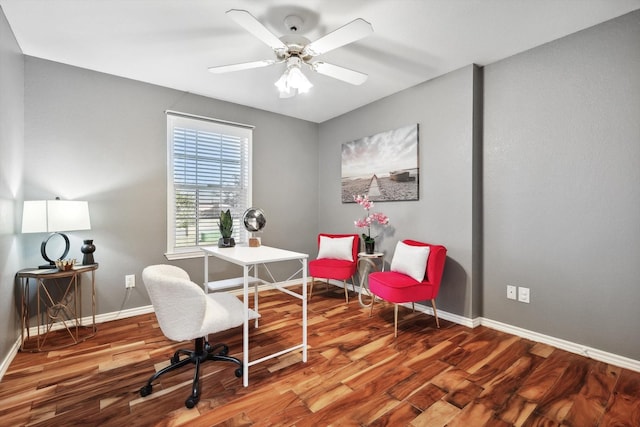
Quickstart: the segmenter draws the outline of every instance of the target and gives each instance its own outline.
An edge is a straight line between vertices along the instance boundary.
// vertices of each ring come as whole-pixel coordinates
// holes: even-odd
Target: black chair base
[[[158,378],[164,374],[179,368],[190,363],[195,364],[195,372],[192,387],[192,392],[185,402],[185,406],[190,409],[194,407],[199,402],[200,396],[200,364],[206,360],[225,361],[234,363],[239,366],[235,371],[235,376],[239,378],[243,375],[242,361],[234,357],[228,356],[228,347],[224,344],[217,344],[212,347],[204,337],[195,340],[195,349],[191,350],[181,349],[176,351],[170,360],[171,364],[157,372],[148,380],[147,384],[140,389],[140,395],[144,397],[152,394],[152,383]],[[186,355],[187,357],[180,360],[180,355]]]

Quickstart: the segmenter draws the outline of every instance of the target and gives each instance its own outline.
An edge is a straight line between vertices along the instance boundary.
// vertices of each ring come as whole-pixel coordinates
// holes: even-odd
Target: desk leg
[[[258,314],[259,312],[259,301],[258,288],[258,284],[256,281],[254,284],[254,309]],[[258,266],[257,264],[253,266],[253,274],[255,278],[259,277],[258,270]],[[259,319],[260,318],[256,317],[254,327],[258,329],[259,323]]]
[[[302,276],[302,315],[303,319],[302,326],[303,350],[302,356],[303,362],[307,363],[307,258],[303,258],[302,262],[303,266]]]
[[[248,266],[244,265],[243,268],[243,302],[244,306],[243,335],[243,386],[248,388],[249,360],[249,321],[248,314],[249,306],[248,283],[248,276],[249,272]]]

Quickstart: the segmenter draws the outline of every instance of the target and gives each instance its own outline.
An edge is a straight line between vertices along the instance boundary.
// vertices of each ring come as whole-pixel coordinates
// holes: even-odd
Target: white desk
[[[249,367],[262,362],[279,356],[286,353],[302,349],[302,361],[307,362],[307,264],[308,254],[301,253],[265,246],[254,247],[242,246],[237,246],[230,248],[220,248],[216,246],[200,247],[204,252],[204,267],[205,289],[211,289],[210,284],[215,288],[215,282],[208,282],[208,273],[209,255],[243,267],[243,279],[242,277],[244,311],[243,334],[243,386],[247,388]],[[253,361],[249,361],[249,328],[248,307],[249,297],[248,293],[250,283],[255,283],[254,277],[258,277],[256,266],[291,260],[299,260],[302,268],[295,273],[302,272],[302,294],[296,293],[275,283],[273,276],[269,273],[273,283],[267,282],[275,288],[294,297],[302,300],[302,344],[297,345]],[[254,310],[258,312],[257,299],[257,286],[254,291],[255,305]],[[249,273],[252,268],[255,276],[250,278]]]

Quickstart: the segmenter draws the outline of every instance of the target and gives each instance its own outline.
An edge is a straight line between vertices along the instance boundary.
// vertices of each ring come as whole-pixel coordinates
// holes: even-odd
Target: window
[[[233,237],[237,243],[246,243],[248,234],[241,223],[242,215],[251,203],[251,161],[252,127],[200,117],[171,112],[167,112],[168,162],[167,258],[174,259],[201,255],[198,246],[216,245],[220,236],[218,224],[220,211],[230,209],[234,221]]]

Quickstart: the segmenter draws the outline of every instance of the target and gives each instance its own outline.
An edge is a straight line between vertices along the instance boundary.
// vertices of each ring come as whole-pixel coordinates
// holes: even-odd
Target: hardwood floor
[[[152,314],[100,324],[97,336],[83,343],[61,350],[42,353],[18,353],[0,384],[0,426],[184,426],[446,426],[640,426],[640,374],[483,327],[471,329],[441,320],[441,329],[436,329],[434,318],[401,307],[398,339],[393,338],[393,306],[378,303],[371,318],[368,309],[361,309],[355,297],[345,306],[342,288],[323,293],[315,293],[309,305],[308,362],[303,365],[299,352],[250,367],[249,388],[243,388],[230,363],[208,362],[203,365],[201,402],[193,409],[185,409],[184,402],[189,394],[193,371],[191,366],[162,377],[151,395],[141,399],[139,389],[155,370],[168,364],[168,359],[177,348],[189,348],[191,343],[173,343],[164,338]],[[300,302],[277,291],[261,292],[260,303],[262,317],[260,329],[251,329],[251,359],[299,343]],[[210,336],[211,342],[226,341],[233,356],[241,353],[241,328]]]

